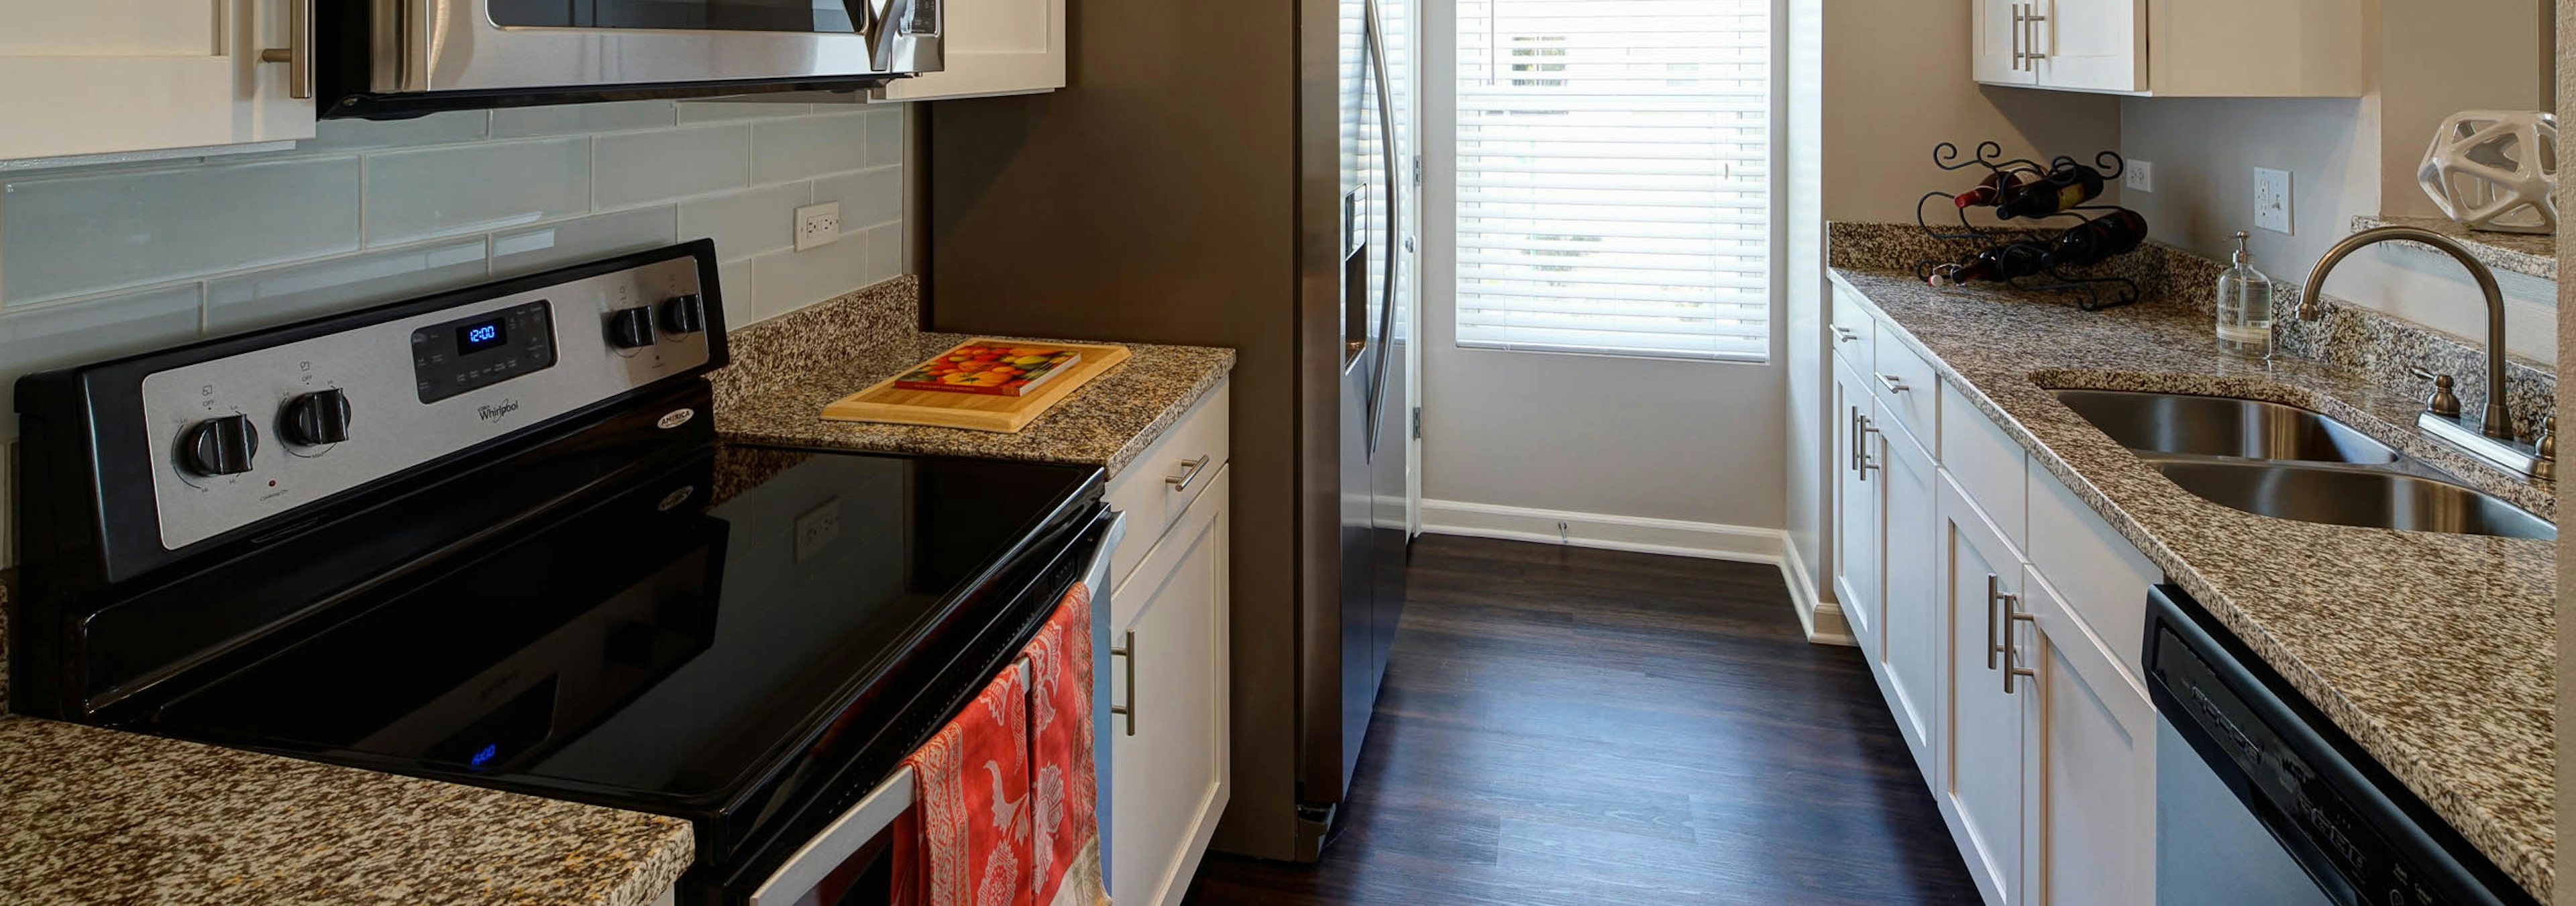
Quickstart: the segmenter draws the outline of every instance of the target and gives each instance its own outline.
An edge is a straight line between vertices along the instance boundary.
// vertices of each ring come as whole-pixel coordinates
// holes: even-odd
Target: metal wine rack
[[[2052,265],[2031,275],[2003,278],[2003,283],[2016,289],[2038,292],[2061,291],[2079,295],[2078,308],[2089,312],[2136,303],[2140,295],[2137,283],[2128,277],[2071,275]],[[2037,241],[2008,239],[1969,222],[1968,209],[1955,204],[1957,193],[1932,191],[1917,201],[1917,224],[1935,239],[1980,242],[1979,252],[2015,245],[2041,245]],[[2027,158],[2004,159],[2002,145],[1993,141],[1980,142],[1975,156],[1961,160],[1958,145],[1945,141],[1934,147],[1934,164],[1944,171],[1979,169],[1997,177],[2021,171],[2042,175],[2059,166],[2078,163],[2075,158],[2061,155],[2044,164]],[[2126,210],[2116,205],[2082,205],[2030,220],[2069,217],[2088,223],[2101,212]],[[1956,228],[1936,227],[1925,213],[1925,206],[1936,198],[1947,200],[1958,221]],[[2116,152],[2106,150],[2096,154],[2095,165],[2108,181],[2121,179],[2126,163]],[[1930,280],[1944,268],[1957,268],[1958,261],[1926,257],[1916,264],[1916,277]]]

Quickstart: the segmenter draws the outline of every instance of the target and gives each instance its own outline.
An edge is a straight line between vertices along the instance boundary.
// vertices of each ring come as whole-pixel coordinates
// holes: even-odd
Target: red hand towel
[[[916,774],[915,834],[897,832],[894,857],[898,872],[895,902],[917,906],[1038,906],[1031,899],[1031,828],[1026,685],[1016,663],[993,680],[960,715],[905,761]]]
[[[1094,769],[1093,686],[1093,652],[1090,591],[1079,582],[1063,597],[1058,609],[1024,652],[1031,666],[1030,737],[1034,831],[1032,878],[1033,906],[1097,906],[1108,901],[1102,878],[1096,815],[1097,779]]]

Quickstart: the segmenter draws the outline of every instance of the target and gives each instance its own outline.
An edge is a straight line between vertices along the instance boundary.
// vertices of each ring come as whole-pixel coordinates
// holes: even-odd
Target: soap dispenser
[[[2267,359],[2271,356],[2274,320],[2273,285],[2267,276],[2253,267],[2248,232],[2240,231],[2234,234],[2240,248],[2233,254],[2233,267],[2221,274],[2216,285],[2216,340],[2219,351],[2246,358]]]

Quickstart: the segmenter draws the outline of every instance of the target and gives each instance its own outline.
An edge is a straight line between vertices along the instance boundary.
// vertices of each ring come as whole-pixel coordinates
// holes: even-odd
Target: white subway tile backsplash
[[[205,324],[210,335],[222,335],[477,283],[486,276],[486,242],[482,236],[369,252],[209,281]]]
[[[766,319],[870,284],[869,234],[853,231],[834,244],[803,251],[774,252],[751,259],[753,281],[756,287],[752,316],[757,319]]]
[[[865,112],[760,121],[755,125],[753,181],[770,182],[808,178],[836,172],[864,169],[867,165],[867,132],[872,116]]]
[[[679,208],[679,236],[684,239],[714,237],[719,260],[729,261],[793,246],[794,209],[809,202],[810,184],[801,182],[680,203]]]
[[[812,203],[840,202],[844,229],[864,228],[901,219],[903,198],[902,173],[900,168],[886,167],[814,181]]]
[[[806,115],[812,108],[809,104],[743,100],[683,102],[679,104],[679,120],[682,124],[760,118],[775,118]]]
[[[489,115],[484,111],[454,111],[431,114],[415,118],[383,121],[347,119],[323,120],[316,124],[316,138],[298,142],[298,151],[351,149],[455,143],[483,139],[487,133]]]
[[[905,107],[871,110],[867,138],[867,162],[870,167],[898,165],[904,163]]]
[[[350,155],[13,181],[0,186],[0,302],[15,305],[165,282],[356,249],[359,232],[359,159]]]
[[[676,241],[674,205],[661,206],[594,216],[551,224],[540,228],[495,234],[491,241],[491,274],[496,277],[511,276],[623,253],[668,245]]]
[[[510,108],[491,111],[491,135],[495,138],[522,137],[611,131],[673,126],[677,121],[674,103],[665,99],[571,105]]]
[[[756,285],[753,279],[751,261],[745,260],[718,264],[718,286],[722,300],[723,317],[728,330],[740,328],[756,320],[753,314]]]
[[[753,129],[742,125],[717,126],[604,135],[595,138],[595,203],[603,209],[694,195],[749,185]]]
[[[189,284],[73,303],[0,313],[0,404],[0,440],[18,436],[14,396],[17,379],[24,374],[101,360],[187,341],[200,336],[202,285]]]
[[[371,246],[400,244],[440,236],[493,231],[581,213],[590,209],[590,138],[569,138],[456,145],[369,155],[366,164],[366,236]]]

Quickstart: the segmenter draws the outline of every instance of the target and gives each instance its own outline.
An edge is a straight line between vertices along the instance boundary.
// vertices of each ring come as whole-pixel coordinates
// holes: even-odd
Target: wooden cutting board
[[[896,388],[894,376],[828,405],[821,414],[827,420],[921,425],[1006,433],[1019,431],[1095,377],[1131,357],[1125,346],[1022,341],[980,337],[966,342],[971,345],[1041,345],[1078,351],[1082,356],[1072,369],[1043,382],[1035,392],[1020,397]]]

